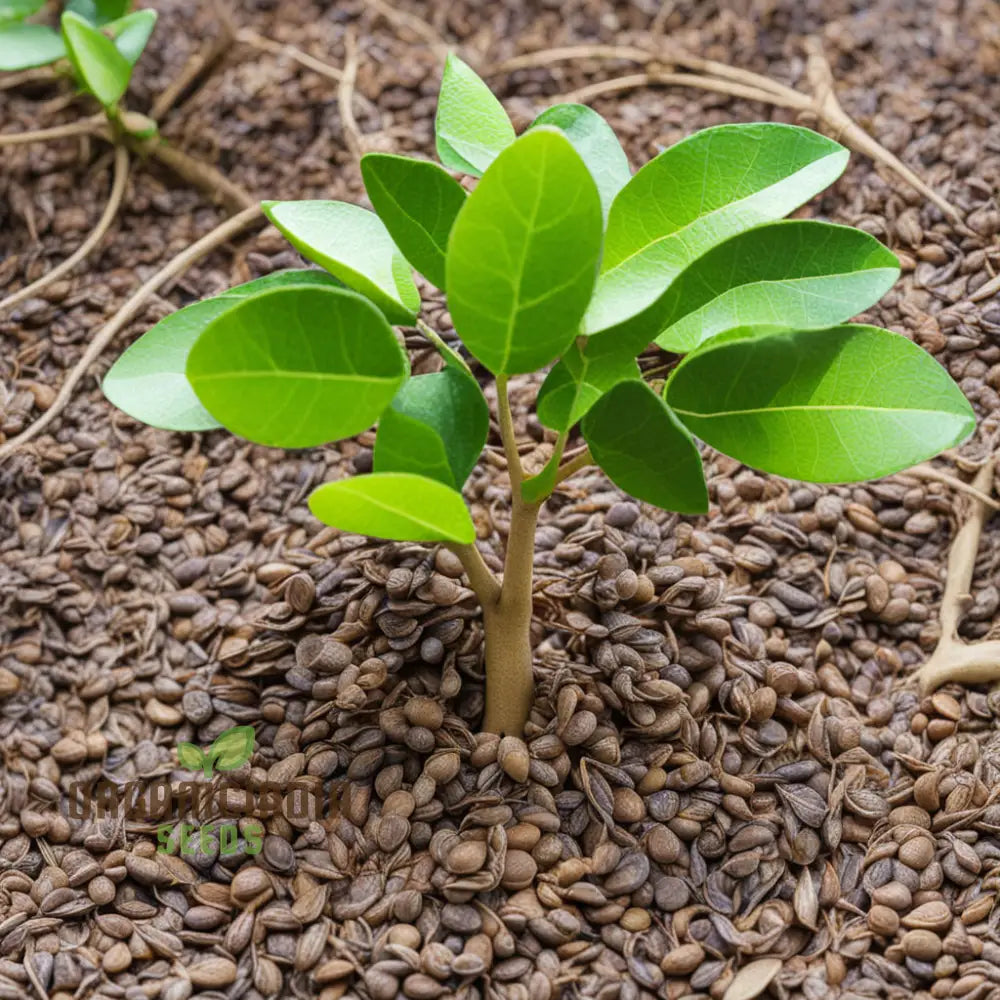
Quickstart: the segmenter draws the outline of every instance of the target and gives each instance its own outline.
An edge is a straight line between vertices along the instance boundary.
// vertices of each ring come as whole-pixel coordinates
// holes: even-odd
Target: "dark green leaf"
[[[0,0],[0,22],[19,21],[35,13],[44,6],[46,0]]]
[[[250,759],[253,753],[255,736],[254,728],[249,724],[230,728],[222,733],[211,745],[206,756],[210,758],[216,771],[231,771],[240,767]]]
[[[698,132],[646,163],[619,193],[610,212],[600,277],[583,326],[589,334],[613,327],[651,305],[681,270],[716,244],[759,224],[780,219],[833,182],[846,167],[848,150],[819,134],[801,127],[772,123],[721,125]]]
[[[503,107],[487,86],[469,66],[453,54],[449,54],[445,64],[435,121],[436,146],[439,158],[446,168],[480,177],[500,152],[515,140],[515,132]]]
[[[411,323],[419,309],[420,300],[409,266],[378,216],[356,205],[334,201],[262,202],[264,213],[301,253],[374,302],[392,323]]]
[[[187,380],[185,373],[189,349],[211,320],[246,298],[272,287],[313,284],[337,287],[340,283],[326,272],[315,270],[292,270],[274,273],[233,288],[215,297],[189,305],[167,316],[145,333],[122,354],[106,375],[102,387],[107,398],[117,407],[136,419],[151,426],[178,431],[201,431],[221,426],[201,404]]]
[[[585,105],[568,103],[553,106],[537,117],[530,127],[549,125],[560,129],[567,137],[591,172],[600,195],[604,217],[607,219],[611,204],[620,190],[630,181],[631,173],[627,157],[612,129],[600,114]]]
[[[794,331],[739,329],[718,336],[683,361],[667,384],[666,398],[682,421],[705,442],[736,459],[767,472],[816,482],[844,482],[876,478],[909,467],[961,442],[975,427],[971,406],[943,368],[931,356],[901,335],[870,326],[847,325],[824,330]]]
[[[608,390],[620,381],[639,377],[639,370],[633,352],[614,351],[614,342],[609,338],[599,337],[584,341],[585,345],[595,345],[588,354],[581,347],[579,338],[550,371],[539,391],[536,404],[537,416],[542,424],[557,431],[566,431],[584,416],[593,404]]]
[[[62,37],[50,27],[44,25],[15,22],[0,24],[0,71],[15,71],[47,65],[65,57],[66,51]]]
[[[582,430],[594,460],[615,484],[634,497],[678,513],[705,513],[708,508],[708,499],[700,455],[692,437],[656,392],[639,379],[620,382],[598,400],[583,419]]]
[[[186,742],[180,742],[177,747],[178,759],[181,766],[186,769],[194,771],[201,771],[205,763],[205,758],[201,750],[197,745]]]
[[[270,289],[240,302],[211,321],[190,350],[185,374],[204,408],[235,434],[263,444],[291,448],[309,447],[355,435],[371,426],[389,404],[408,373],[407,357],[383,315],[366,299],[346,289],[311,286]]]
[[[591,174],[565,137],[558,131],[541,127],[522,136],[496,159],[465,203],[453,227],[447,258],[447,299],[455,327],[470,351],[495,374],[514,374],[535,371],[561,354],[572,342],[593,287],[600,252],[602,225],[599,196]]]
[[[374,449],[373,466],[375,472],[413,472],[439,480],[446,485],[461,489],[481,454],[489,430],[489,410],[479,386],[470,375],[454,368],[447,368],[439,372],[412,377],[401,388],[380,421]]]
[[[466,198],[465,190],[441,167],[433,163],[390,154],[370,153],[361,158],[361,168],[366,189],[374,207],[396,244],[410,263],[438,288],[445,288],[445,256],[450,232],[455,219]]]
[[[144,49],[156,23],[158,13],[151,9],[143,9],[127,15],[105,25],[103,31],[112,38],[116,47],[129,63],[134,66]]]
[[[309,498],[310,509],[320,521],[344,531],[401,541],[444,541],[470,545],[475,540],[475,529],[461,494],[436,480],[409,473],[393,472],[371,474],[328,483],[317,488]]]
[[[116,47],[113,41],[77,14],[65,12],[60,20],[67,54],[79,79],[88,91],[107,108],[114,106],[127,90],[132,68],[128,60]]]

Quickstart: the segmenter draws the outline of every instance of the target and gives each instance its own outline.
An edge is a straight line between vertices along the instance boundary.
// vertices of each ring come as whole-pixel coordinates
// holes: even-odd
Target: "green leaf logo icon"
[[[233,727],[223,732],[205,752],[192,743],[182,742],[177,747],[178,759],[182,767],[190,770],[201,771],[206,778],[210,778],[214,771],[230,771],[236,769],[249,760],[253,753],[255,733],[253,727],[247,725]]]

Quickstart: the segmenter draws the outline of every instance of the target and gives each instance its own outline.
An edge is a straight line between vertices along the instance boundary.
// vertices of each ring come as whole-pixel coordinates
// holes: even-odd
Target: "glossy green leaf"
[[[325,484],[317,488],[309,498],[310,509],[319,520],[343,531],[400,541],[442,541],[471,545],[475,538],[475,529],[468,510],[460,493],[438,481],[419,475],[401,472],[384,472],[355,477]]]
[[[973,410],[949,375],[930,355],[901,335],[871,326],[846,325],[823,330],[797,331],[737,329],[718,336],[680,363],[666,386],[666,399],[685,425],[707,443],[735,459],[762,470],[791,478],[821,482],[845,482],[876,478],[909,467],[961,442],[974,428]]]
[[[672,146],[641,168],[616,197],[609,216],[601,272],[583,327],[589,334],[613,327],[653,304],[674,277],[696,258],[724,240],[757,225],[783,217],[833,182],[845,169],[849,152],[837,143],[809,129],[776,123],[731,124],[705,129]]]
[[[596,401],[607,391],[619,382],[640,376],[639,369],[633,352],[614,351],[614,342],[609,338],[597,338],[583,342],[587,345],[593,343],[597,349],[588,353],[581,349],[579,337],[551,370],[539,390],[536,406],[537,415],[542,425],[558,431],[566,431],[582,418]]]
[[[103,31],[112,38],[117,49],[133,67],[141,55],[156,24],[157,12],[151,9],[142,9],[110,22],[103,27]]]
[[[364,297],[345,289],[315,286],[270,289],[243,300],[211,321],[190,349],[185,375],[203,406],[221,423],[236,434],[262,444],[290,448],[310,447],[355,435],[371,426],[390,402],[408,374],[407,357],[383,315]]]
[[[611,206],[619,191],[630,181],[631,173],[627,157],[611,127],[601,115],[586,105],[567,103],[553,106],[540,114],[532,124],[531,128],[548,125],[557,128],[565,134],[592,174],[600,195],[603,213],[606,220]]]
[[[377,213],[397,246],[412,265],[438,288],[445,288],[445,258],[449,235],[456,216],[466,200],[465,190],[440,165],[407,157],[370,152],[361,158],[361,168],[366,190]]]
[[[0,22],[19,21],[39,11],[45,5],[45,0],[0,0]]]
[[[116,47],[113,41],[77,14],[65,11],[61,20],[62,31],[67,53],[77,75],[84,86],[91,93],[107,108],[114,106],[127,90],[132,68],[128,60]]]
[[[366,296],[379,307],[391,323],[411,323],[420,307],[420,299],[408,264],[377,215],[358,206],[337,201],[262,202],[264,213],[304,256],[323,267],[351,288]]]
[[[0,71],[17,71],[47,65],[65,57],[66,51],[63,40],[59,33],[45,25],[16,22],[0,24]]]
[[[235,770],[251,759],[254,750],[255,731],[252,725],[234,726],[220,734],[211,745],[206,756],[210,758],[215,771],[228,771]]]
[[[181,766],[186,769],[194,771],[201,771],[205,763],[205,757],[201,750],[197,745],[187,742],[180,742],[177,747],[178,759]]]
[[[127,14],[131,6],[131,0],[68,0],[64,9],[78,15],[93,25],[104,25],[122,17]]]
[[[593,405],[583,420],[581,428],[594,460],[615,484],[636,498],[679,513],[705,513],[709,506],[700,454],[690,434],[655,391],[641,380],[629,380],[617,384]]]
[[[602,222],[598,192],[589,171],[564,135],[554,129],[540,128],[522,136],[496,159],[465,203],[453,227],[447,255],[447,300],[455,328],[468,348],[492,373],[513,374],[535,371],[561,354],[572,342],[593,288],[601,246]]]
[[[469,66],[453,54],[449,54],[445,64],[435,121],[436,146],[439,159],[445,167],[478,177],[482,175],[496,157],[515,140],[515,132],[503,107],[487,86]]]
[[[438,480],[446,485],[461,489],[482,452],[489,431],[489,409],[478,383],[464,371],[449,367],[439,372],[412,377],[405,382],[380,420],[374,449],[373,466],[375,472],[409,472],[421,474]]]
[[[152,426],[177,431],[202,431],[222,426],[201,404],[187,380],[185,369],[190,348],[210,322],[223,312],[249,297],[270,288],[288,285],[318,285],[340,288],[340,283],[326,272],[315,270],[289,270],[274,273],[233,288],[217,296],[186,306],[165,317],[127,348],[105,376],[101,389],[112,404],[139,421]]]

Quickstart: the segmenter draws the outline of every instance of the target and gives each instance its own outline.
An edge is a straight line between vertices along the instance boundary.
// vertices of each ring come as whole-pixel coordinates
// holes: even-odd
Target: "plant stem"
[[[424,321],[418,317],[415,322],[416,327],[434,346],[446,360],[452,359],[471,375],[472,373],[470,367],[457,351],[450,347],[438,333]]]
[[[516,439],[508,392],[508,377],[504,375],[496,375],[496,386],[498,402],[498,418],[503,446],[508,465],[511,483],[512,499],[520,501],[521,497],[521,485],[523,481],[523,469],[521,465]]]
[[[0,135],[0,146],[17,145],[83,135],[91,135],[98,131],[103,121],[103,115],[54,127],[17,133],[4,134]]]
[[[555,482],[557,484],[572,476],[578,471],[593,463],[593,459],[589,447],[585,447],[565,462],[558,470]]]
[[[462,545],[458,544],[450,544],[446,547],[456,554],[461,561],[466,574],[484,609],[489,605],[495,604],[499,601],[501,587],[500,582],[487,566],[481,554],[475,544]]]

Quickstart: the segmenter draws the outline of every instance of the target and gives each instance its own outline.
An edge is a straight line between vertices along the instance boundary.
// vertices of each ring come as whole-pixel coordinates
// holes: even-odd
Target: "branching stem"
[[[434,346],[444,358],[453,360],[471,375],[471,369],[465,360],[459,353],[449,346],[439,334],[423,320],[418,317],[415,322],[416,327]]]
[[[0,135],[0,146],[9,146],[54,140],[62,138],[86,135],[93,135],[101,126],[104,120],[103,116],[100,115],[70,123],[49,128],[9,134]]]
[[[585,447],[571,457],[560,466],[556,478],[556,484],[560,483],[594,462],[589,447]]]
[[[496,375],[496,386],[498,405],[498,419],[503,446],[508,465],[511,484],[512,497],[519,500],[521,493],[521,486],[524,476],[517,445],[513,420],[508,393],[508,377],[504,375]]]
[[[496,604],[500,598],[501,585],[499,580],[486,564],[476,545],[472,543],[467,545],[451,544],[447,546],[460,560],[473,588],[483,607]]]

